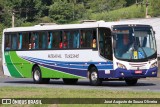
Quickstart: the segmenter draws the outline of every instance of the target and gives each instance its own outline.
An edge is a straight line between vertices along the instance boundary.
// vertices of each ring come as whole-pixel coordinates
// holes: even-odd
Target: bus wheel
[[[35,68],[34,66],[33,73],[33,79],[34,83],[39,84],[45,83],[49,83],[49,80],[51,79],[47,78],[42,78],[42,76],[40,68],[37,66]]]
[[[102,81],[103,80],[99,79],[98,74],[98,72],[96,68],[94,67],[92,67],[89,72],[89,76],[90,84],[94,86],[96,86],[101,85]]]
[[[139,79],[125,79],[126,84],[130,86],[136,85],[138,80]]]
[[[66,84],[76,84],[78,80],[79,79],[73,79],[63,78],[63,82]]]

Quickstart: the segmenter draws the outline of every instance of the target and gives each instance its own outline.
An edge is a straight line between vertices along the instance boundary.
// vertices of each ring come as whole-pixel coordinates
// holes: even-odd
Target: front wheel
[[[48,78],[42,78],[42,74],[40,69],[37,65],[35,68],[34,66],[33,73],[33,79],[34,83],[39,84],[45,83],[45,84],[49,83],[50,79]]]
[[[136,85],[138,80],[139,79],[125,79],[126,84],[130,86]]]
[[[95,67],[92,67],[89,72],[89,76],[90,84],[94,86],[96,86],[101,85],[102,81],[100,78],[99,80],[98,71]]]

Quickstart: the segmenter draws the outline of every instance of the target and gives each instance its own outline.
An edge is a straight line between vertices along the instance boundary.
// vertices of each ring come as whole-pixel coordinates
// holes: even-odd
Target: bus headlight
[[[122,63],[117,63],[118,68],[126,69],[125,65],[121,64]]]
[[[157,66],[157,61],[153,63],[150,68],[158,67]]]

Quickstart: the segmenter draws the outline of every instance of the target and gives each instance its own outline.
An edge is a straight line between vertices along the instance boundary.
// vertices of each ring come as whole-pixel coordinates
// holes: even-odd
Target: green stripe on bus
[[[65,73],[61,71],[54,70],[47,68],[41,66],[40,69],[41,69],[43,78],[83,78],[81,77],[74,75],[66,73]]]
[[[23,77],[21,75],[17,70],[13,64],[11,59],[10,52],[5,52],[5,58],[7,66],[8,69],[12,77]]]
[[[12,62],[18,71],[16,72],[20,72],[23,76],[24,77],[31,78],[32,76],[32,68],[34,64],[26,60],[21,58],[17,55],[16,51],[11,51],[9,55],[10,55]],[[64,72],[51,69],[41,66],[40,67],[42,73],[42,77],[45,78],[82,78],[76,75],[69,74]],[[15,76],[13,77],[17,77],[19,76]],[[10,72],[11,72],[11,71],[9,68]]]
[[[22,77],[32,77],[32,74],[31,73],[33,64],[21,58],[17,55],[16,51],[11,51],[10,54],[12,61],[12,62],[20,73],[24,76]]]

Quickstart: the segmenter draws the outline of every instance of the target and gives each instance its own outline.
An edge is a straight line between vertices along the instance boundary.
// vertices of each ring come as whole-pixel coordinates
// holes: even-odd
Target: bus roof
[[[38,25],[27,27],[20,27],[8,28],[4,29],[4,32],[18,32],[37,31],[53,30],[67,29],[71,29],[86,28],[90,28],[103,27],[110,28],[115,25],[129,25],[134,24],[145,25],[140,23],[126,22],[121,22],[119,21],[115,22],[110,22],[98,21],[96,22],[89,23],[75,24],[71,24],[57,25],[58,24],[52,25]]]

